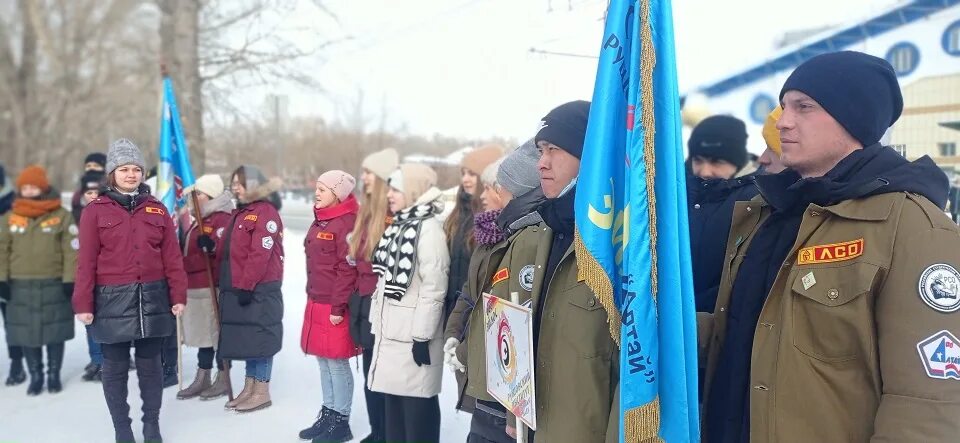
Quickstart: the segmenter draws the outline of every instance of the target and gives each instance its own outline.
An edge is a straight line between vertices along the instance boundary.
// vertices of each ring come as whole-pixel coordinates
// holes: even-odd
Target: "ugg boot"
[[[21,358],[11,358],[10,368],[8,377],[5,382],[5,386],[13,386],[18,385],[26,381],[27,376],[24,370],[23,359]]]
[[[27,367],[30,377],[30,381],[28,385],[27,396],[37,396],[43,391],[44,379],[42,355],[42,348],[38,347],[24,347],[23,352],[27,363]]]
[[[51,344],[47,346],[47,389],[49,393],[54,394],[62,391],[62,384],[60,375],[65,349],[64,343]]]
[[[329,425],[332,410],[324,406],[323,406],[314,423],[309,427],[302,430],[299,434],[299,438],[303,440],[311,440],[324,434]]]
[[[143,434],[145,443],[161,443],[162,439],[159,427],[159,415],[162,402],[163,380],[163,369],[159,355],[151,358],[135,358],[140,392],[143,403],[142,410]]]
[[[105,359],[102,366],[102,387],[105,399],[115,430],[116,443],[133,443],[135,440],[131,426],[132,422],[129,416],[129,404],[127,403],[129,370],[129,360],[125,359],[117,361]]]
[[[248,397],[252,395],[255,382],[255,379],[252,377],[245,377],[244,386],[241,392],[236,396],[234,400],[228,401],[225,405],[225,409],[230,410],[235,410],[239,404],[245,401]]]
[[[228,377],[224,374],[224,370],[219,370],[213,383],[199,394],[199,398],[204,401],[211,400],[227,395],[229,387],[228,382]]]
[[[189,399],[199,396],[202,392],[211,386],[211,369],[198,369],[196,375],[195,379],[190,386],[178,392],[176,398],[180,400]]]
[[[269,382],[255,381],[252,391],[252,394],[246,399],[237,405],[236,411],[240,413],[248,413],[264,409],[272,405],[269,392]]]
[[[331,410],[331,416],[329,424],[324,434],[314,439],[312,443],[342,443],[350,441],[354,438],[349,425],[349,416]]]

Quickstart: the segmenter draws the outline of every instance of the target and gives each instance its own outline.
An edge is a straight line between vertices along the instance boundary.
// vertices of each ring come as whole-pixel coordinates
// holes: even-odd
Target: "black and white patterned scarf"
[[[374,252],[372,266],[374,272],[385,280],[384,296],[397,300],[403,297],[413,278],[416,260],[416,250],[423,221],[438,214],[442,209],[442,204],[438,201],[412,206],[401,211],[394,216],[392,224],[387,227]]]

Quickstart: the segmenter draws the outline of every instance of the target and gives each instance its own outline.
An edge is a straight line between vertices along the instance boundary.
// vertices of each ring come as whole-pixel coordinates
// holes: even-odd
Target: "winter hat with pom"
[[[18,189],[26,185],[30,185],[38,187],[44,192],[49,190],[50,186],[45,169],[36,165],[32,165],[23,169],[16,181],[16,185]]]
[[[222,177],[216,174],[206,174],[196,179],[194,186],[186,188],[183,192],[191,192],[193,188],[211,198],[219,197],[225,190],[225,185]]]

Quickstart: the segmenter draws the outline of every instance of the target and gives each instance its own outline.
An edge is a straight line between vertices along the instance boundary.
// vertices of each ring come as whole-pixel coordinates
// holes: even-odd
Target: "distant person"
[[[258,167],[244,164],[231,174],[231,189],[237,200],[237,208],[232,215],[232,220],[225,231],[225,251],[222,255],[220,266],[220,289],[221,325],[218,350],[223,360],[243,360],[247,364],[243,389],[235,399],[226,403],[225,409],[243,413],[253,412],[272,406],[269,389],[274,357],[282,348],[284,306],[282,295],[283,265],[283,224],[279,214],[281,202],[278,192],[282,186],[280,179],[267,180]]]
[[[444,300],[449,262],[447,244],[442,226],[436,217],[443,209],[442,193],[436,186],[437,174],[427,166],[416,164],[403,164],[390,175],[388,201],[394,220],[379,240],[373,256],[373,267],[379,278],[377,289],[373,296],[370,317],[375,338],[373,357],[368,376],[368,385],[371,390],[385,394],[385,440],[391,442],[438,442],[440,438],[440,413],[438,395],[441,391],[443,344]]]
[[[385,441],[385,425],[384,394],[370,390],[367,384],[369,369],[373,359],[374,338],[369,320],[372,295],[376,290],[378,278],[372,267],[373,252],[380,238],[392,220],[387,203],[388,181],[390,174],[399,166],[399,156],[394,149],[388,148],[368,155],[362,162],[361,182],[363,186],[363,199],[358,216],[349,240],[350,248],[350,256],[356,264],[357,276],[355,292],[351,297],[349,309],[351,335],[355,343],[363,348],[362,358],[364,379],[364,394],[371,433],[360,442],[369,443]],[[301,438],[308,438],[301,432]]]
[[[74,325],[70,299],[73,293],[78,243],[76,235],[78,231],[72,216],[61,205],[60,191],[50,185],[45,170],[38,166],[29,166],[23,170],[17,180],[18,196],[11,211],[0,218],[0,296],[7,300],[6,338],[9,345],[22,347],[30,377],[27,394],[31,396],[40,395],[44,386],[43,347],[47,349],[47,371],[46,388],[49,393],[59,393],[62,389],[61,372],[66,342],[74,337]]]
[[[185,309],[187,281],[174,224],[162,203],[150,195],[143,183],[144,159],[138,147],[127,139],[119,139],[111,144],[107,157],[108,186],[104,195],[92,201],[84,210],[80,226],[76,281],[72,302],[77,319],[90,327],[89,332],[97,343],[101,343],[103,352],[102,383],[104,397],[114,425],[116,442],[134,442],[127,400],[130,348],[135,346],[135,362],[143,412],[143,435],[145,441],[162,442],[159,424],[162,393],[161,337],[171,335],[176,329],[175,316],[181,315]]]
[[[227,395],[229,390],[227,374],[222,359],[216,358],[217,375],[212,383],[211,378],[219,335],[219,323],[213,304],[211,292],[217,293],[219,287],[220,265],[225,247],[225,240],[234,208],[231,193],[225,190],[223,179],[214,173],[198,177],[194,186],[183,189],[186,194],[196,189],[203,229],[192,216],[188,218],[189,223],[184,226],[184,240],[181,245],[188,286],[187,293],[189,308],[182,316],[182,334],[184,345],[197,348],[198,369],[194,381],[187,387],[177,393],[177,399],[184,400],[198,397],[202,400],[210,400]]]
[[[105,174],[106,156],[105,154],[98,152],[94,152],[87,155],[84,160],[83,173],[84,175],[89,172],[97,172]],[[83,182],[81,180],[81,185],[73,194],[71,200],[71,208],[74,214],[75,219],[79,224],[79,215],[80,211],[84,205],[80,202],[85,191],[84,190]]]
[[[761,174],[777,174],[781,172],[786,168],[783,164],[780,157],[782,152],[779,131],[776,126],[777,122],[782,114],[782,108],[778,105],[766,118],[762,131],[762,135],[767,147],[758,160],[760,166],[758,169]]]
[[[10,368],[5,383],[6,386],[16,386],[26,381],[26,372],[24,371],[22,347],[16,346],[11,346],[8,338],[7,343],[7,349],[10,360]],[[4,168],[0,164],[0,216],[5,215],[10,209],[16,196],[16,192],[11,182],[6,176]],[[7,321],[7,302],[9,298],[8,288],[4,288],[0,284],[0,310],[5,325]],[[0,229],[4,229],[1,225]]]
[[[317,423],[304,431],[317,443],[340,443],[354,439],[349,422],[353,405],[354,381],[349,359],[360,353],[360,348],[351,337],[349,319],[349,301],[356,285],[357,269],[349,254],[349,237],[356,221],[359,205],[353,194],[355,178],[343,171],[334,170],[321,173],[316,182],[314,210],[315,220],[308,230],[304,243],[307,267],[307,299],[301,335],[301,351],[316,358],[320,367],[320,377],[323,400]]]
[[[101,192],[106,185],[106,176],[102,170],[91,169],[85,172],[81,178],[79,187],[80,195],[79,204],[73,205],[72,212],[75,221],[79,224],[82,216],[83,209],[99,197]],[[85,366],[83,374],[81,378],[85,381],[100,381],[103,361],[101,345],[95,342],[89,332],[89,327],[85,327],[88,352],[90,359],[89,363]]]

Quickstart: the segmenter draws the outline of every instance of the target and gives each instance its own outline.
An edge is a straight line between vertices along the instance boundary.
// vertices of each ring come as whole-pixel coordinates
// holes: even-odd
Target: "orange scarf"
[[[37,218],[48,213],[52,212],[61,207],[60,199],[38,200],[21,198],[17,198],[12,205],[12,212],[17,215],[29,218]]]

